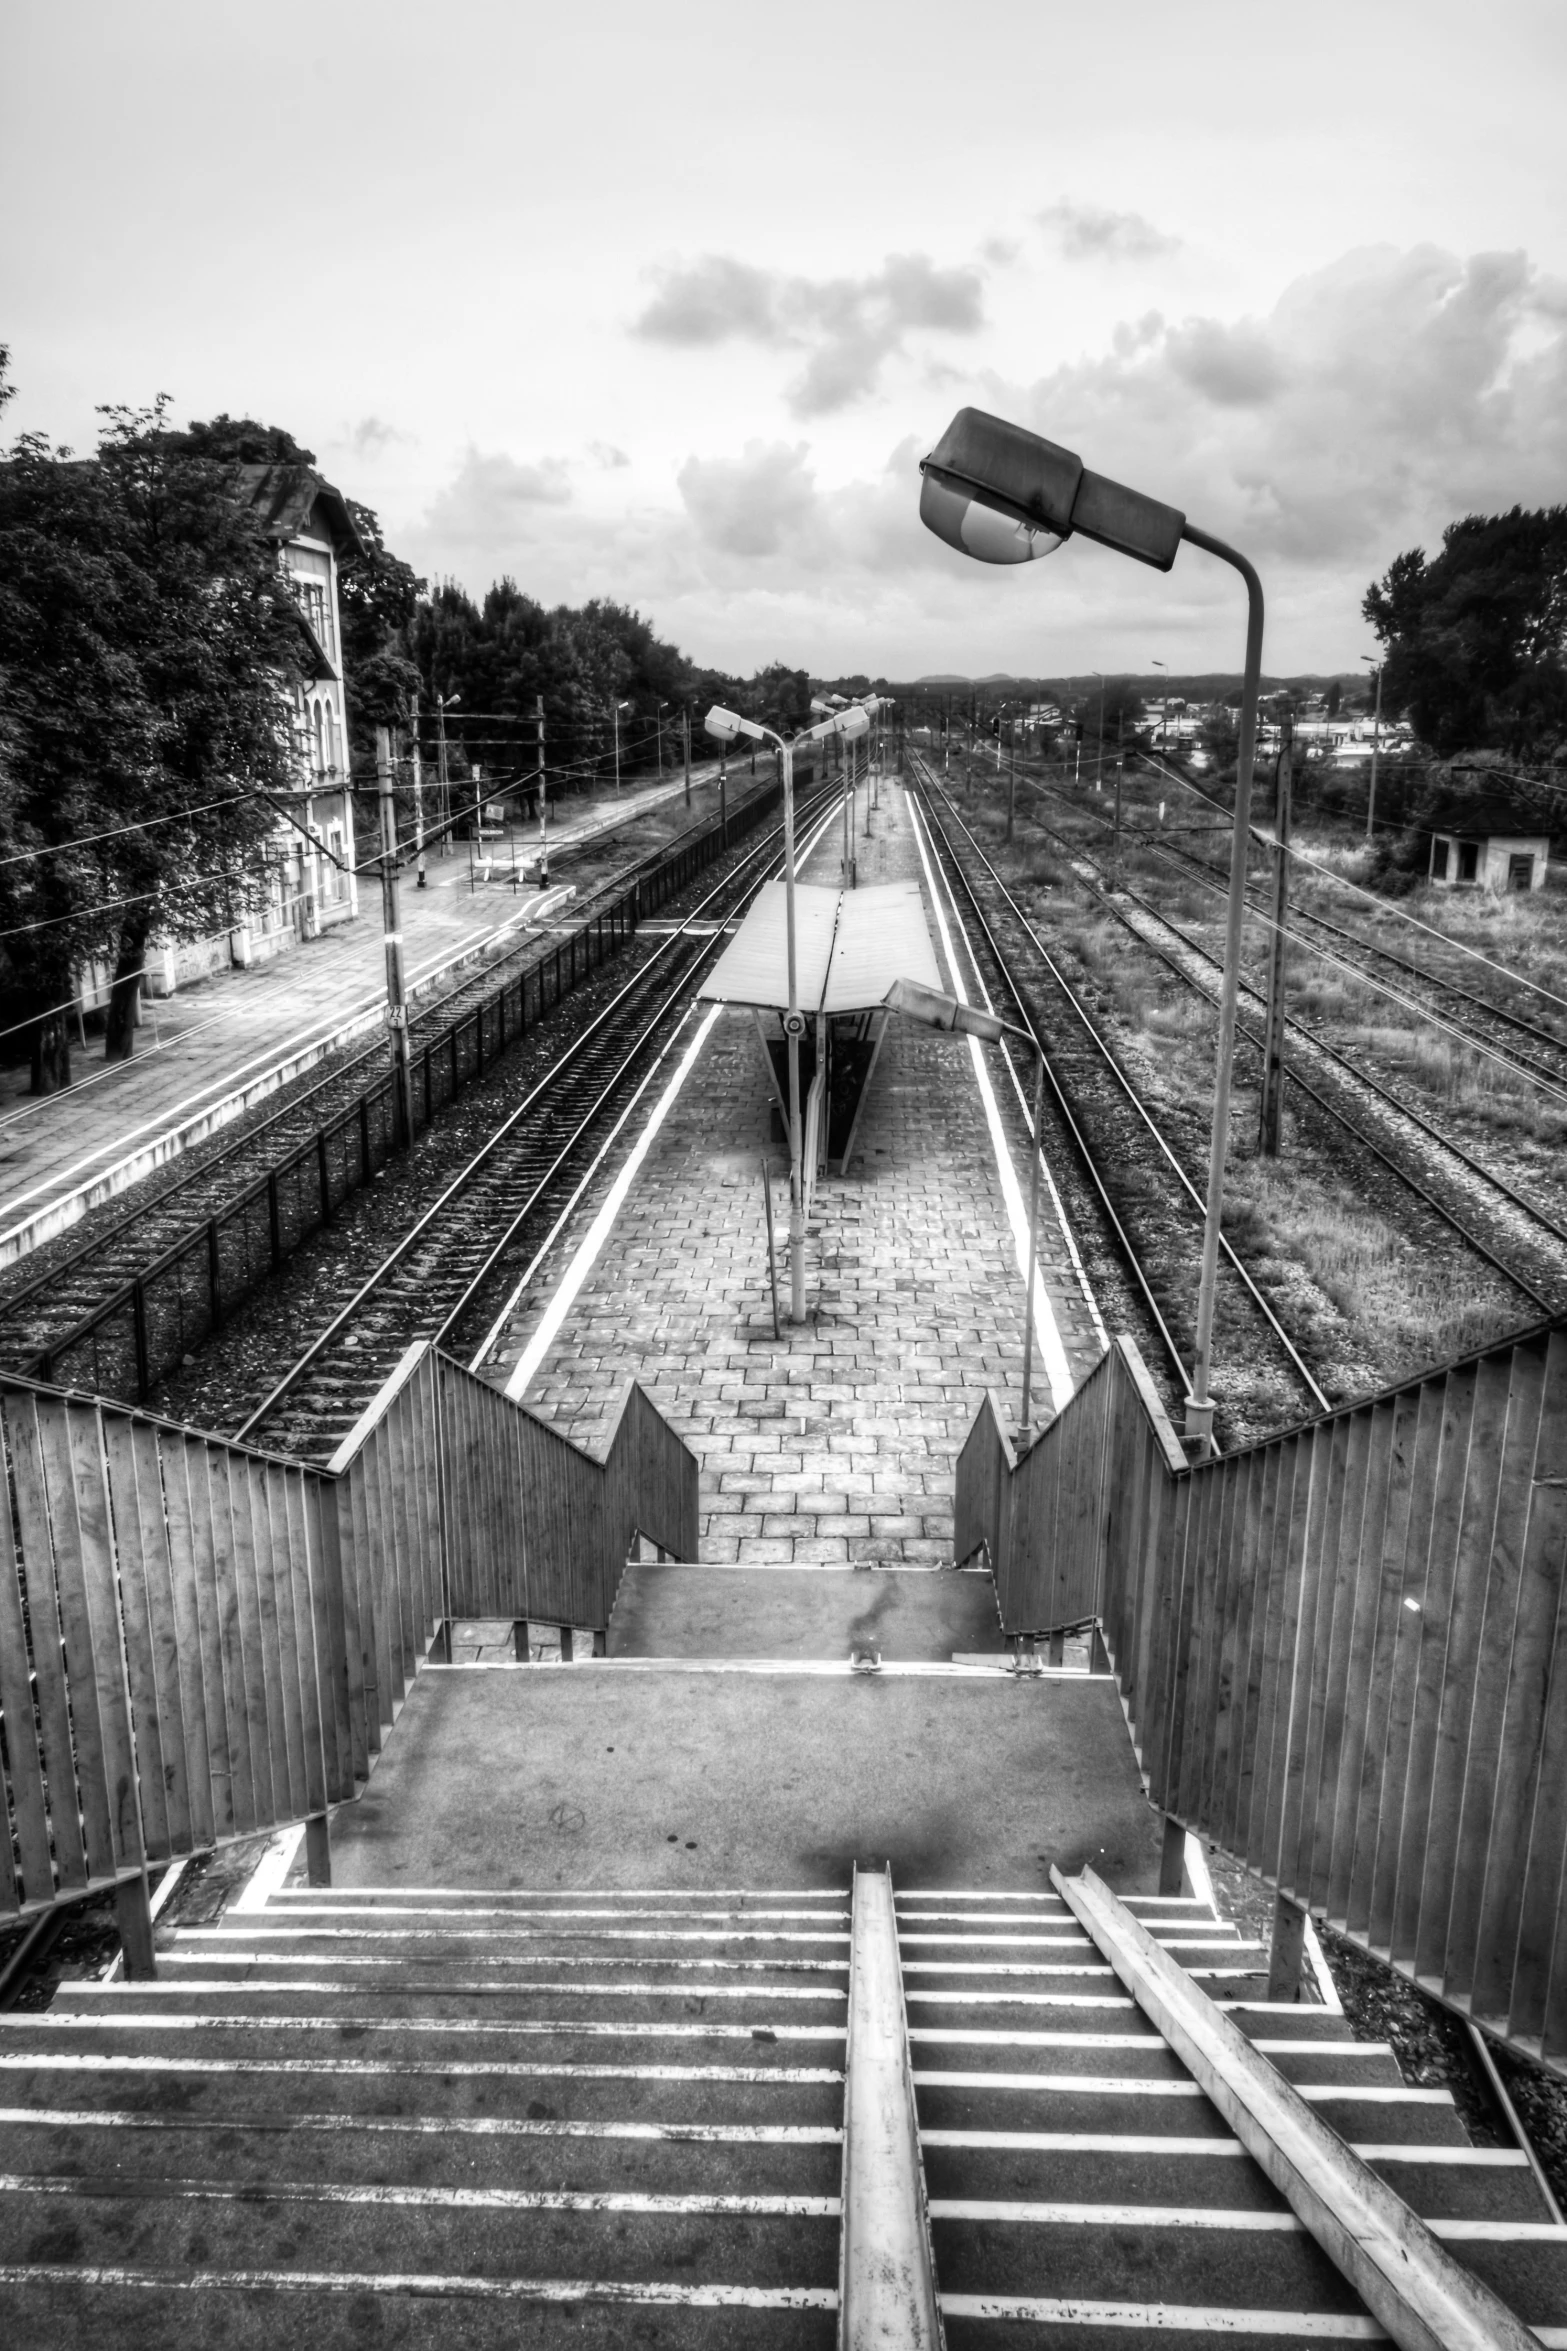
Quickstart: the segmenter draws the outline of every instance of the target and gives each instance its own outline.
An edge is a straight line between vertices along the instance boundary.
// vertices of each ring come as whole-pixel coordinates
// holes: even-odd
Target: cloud
[[[902,351],[909,332],[969,335],[983,326],[983,272],[973,263],[939,267],[926,254],[889,255],[880,270],[862,278],[814,279],[767,271],[719,254],[658,272],[658,291],[631,327],[640,338],[693,349],[740,338],[778,349],[802,349],[808,354],[802,370],[786,389],[787,404],[798,417],[823,415],[843,408],[876,389],[884,362]]]
[[[816,502],[814,478],[807,464],[808,445],[751,441],[740,459],[688,459],[676,478],[679,491],[700,539],[723,553],[745,557],[773,556],[813,518]]]
[[[1075,261],[1102,259],[1137,261],[1174,253],[1182,241],[1159,230],[1138,213],[1116,211],[1092,205],[1076,205],[1064,199],[1042,210],[1037,219],[1057,242],[1065,258]]]
[[[601,441],[595,441],[589,444],[588,453],[597,465],[606,470],[614,470],[628,467],[631,461],[627,452],[615,445]]]
[[[372,414],[347,427],[336,438],[337,444],[347,446],[362,460],[373,461],[392,445],[409,441],[414,437]]]

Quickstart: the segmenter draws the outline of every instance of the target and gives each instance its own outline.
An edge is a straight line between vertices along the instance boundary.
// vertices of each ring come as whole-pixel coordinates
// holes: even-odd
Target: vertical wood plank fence
[[[10,1557],[0,1561],[0,1768],[7,1834],[0,1838],[0,1919],[138,1876],[145,1866],[320,1813],[356,1794],[442,1624],[454,1616],[527,1617],[597,1631],[606,1625],[632,1541],[640,1532],[677,1556],[696,1556],[698,1463],[639,1387],[630,1382],[601,1462],[425,1344],[413,1347],[324,1472],[130,1409],[0,1376],[0,1410],[10,1513]]]
[[[1567,1318],[1210,1463],[1188,1466],[1131,1340],[1119,1339],[1045,1435],[1017,1462],[993,1400],[983,1405],[958,1462],[958,1556],[988,1546],[1009,1633],[1099,1620],[1154,1803],[1288,1896],[1532,2059],[1567,2075]]]

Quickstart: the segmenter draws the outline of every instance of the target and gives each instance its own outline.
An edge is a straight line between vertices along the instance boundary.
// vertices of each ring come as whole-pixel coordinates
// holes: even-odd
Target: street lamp
[[[1031,1417],[1031,1390],[1034,1331],[1034,1298],[1037,1262],[1037,1224],[1044,1066],[1044,1053],[1031,1031],[914,980],[903,978],[893,980],[883,1000],[887,1007],[937,1029],[966,1033],[994,1043],[1006,1035],[1020,1040],[1035,1056],[1036,1076],[1033,1110],[1023,1360],[1023,1386],[1019,1436],[1020,1448],[1027,1443]]]
[[[785,1018],[789,1094],[791,1323],[805,1322],[803,1141],[799,1076],[799,1041],[806,1025],[798,1001],[795,904],[795,862],[792,742],[771,728],[716,705],[709,710],[704,723],[707,733],[726,747],[742,735],[754,742],[772,742],[779,755],[782,780],[785,878],[787,1007]],[[863,709],[851,708],[832,714],[794,739],[813,742],[835,734],[849,741],[868,731],[870,721]]]
[[[1152,666],[1159,668],[1164,674],[1164,687],[1161,704],[1160,754],[1161,760],[1167,757],[1168,686],[1168,665],[1155,657],[1150,657]]]
[[[1225,947],[1192,1389],[1186,1405],[1186,1432],[1204,1456],[1211,1449],[1213,1414],[1210,1386],[1213,1326],[1240,965],[1264,615],[1262,586],[1253,565],[1239,552],[1189,522],[1182,512],[1086,469],[1076,454],[1005,421],[971,408],[960,410],[922,466],[921,516],[930,529],[959,551],[989,562],[1019,563],[1051,553],[1074,533],[1168,573],[1183,541],[1207,551],[1238,571],[1247,589],[1248,613]]]
[[[615,789],[618,797],[621,786],[619,719],[620,713],[633,707],[629,700],[620,700],[612,703],[612,718],[614,738],[614,773]]]
[[[1378,772],[1384,662],[1376,656],[1364,655],[1359,658],[1364,663],[1371,663],[1375,666],[1376,689],[1371,770],[1366,821],[1366,837],[1369,843],[1373,837],[1374,813]]]

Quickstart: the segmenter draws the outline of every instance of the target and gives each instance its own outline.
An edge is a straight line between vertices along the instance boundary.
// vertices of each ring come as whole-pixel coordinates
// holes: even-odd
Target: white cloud
[[[1121,212],[1092,205],[1078,205],[1064,199],[1044,209],[1037,218],[1068,261],[1087,261],[1103,259],[1135,261],[1162,257],[1179,250],[1180,239],[1162,232],[1137,212]]]
[[[739,338],[780,349],[804,348],[808,355],[803,370],[786,389],[786,403],[797,416],[823,415],[845,407],[876,389],[884,361],[903,350],[910,331],[970,335],[984,323],[982,271],[971,263],[939,268],[926,254],[889,255],[880,270],[856,279],[812,279],[763,270],[720,254],[657,272],[658,292],[633,323],[632,332],[646,340],[699,349]]]
[[[814,518],[817,500],[806,445],[751,441],[741,459],[688,459],[677,477],[679,491],[700,539],[722,553],[744,557],[775,555]]]

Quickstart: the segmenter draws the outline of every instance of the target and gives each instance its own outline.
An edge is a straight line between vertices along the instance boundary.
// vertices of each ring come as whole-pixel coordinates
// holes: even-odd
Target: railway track
[[[1077,1170],[1075,1217],[1099,1230],[1129,1279],[1140,1305],[1139,1323],[1180,1396],[1189,1389],[1195,1325],[1196,1279],[1205,1202],[1188,1169],[1204,1162],[1206,1133],[1171,1133],[1149,1107],[1005,882],[924,762],[912,753],[920,798],[948,885],[964,911],[963,928],[983,991],[1004,1013],[1014,1008],[1042,1051],[1055,1133],[1043,1136],[1046,1161],[1062,1173],[1068,1158]],[[1225,1367],[1218,1391],[1221,1430],[1241,1420],[1274,1424],[1330,1402],[1283,1322],[1229,1242],[1222,1242],[1214,1356]],[[1013,1072],[1019,1091],[1031,1073]]]
[[[235,1403],[235,1434],[305,1458],[329,1457],[415,1339],[428,1339],[466,1355],[493,1326],[497,1308],[530,1277],[611,1147],[630,1111],[674,1053],[687,1030],[696,980],[725,943],[725,927],[778,864],[776,827],[653,949],[537,1082],[473,1148],[445,1153],[446,1164],[426,1168],[440,1185],[388,1250],[381,1238],[363,1271],[346,1266],[328,1317],[280,1378]],[[799,804],[800,823],[833,822],[840,797],[835,787]]]
[[[331,1222],[350,1197],[382,1173],[397,1152],[389,1054],[381,1037],[266,1114],[136,1186],[126,1202],[24,1260],[0,1281],[0,1364],[31,1376],[142,1401],[160,1377],[211,1336],[260,1282],[272,1276],[312,1231]],[[537,929],[413,1012],[410,1023],[416,1136],[525,1031],[635,938],[640,915],[688,884],[712,844],[710,823],[634,864],[542,935]],[[769,795],[766,786],[731,813],[729,830],[742,829]]]
[[[1514,1288],[1523,1304],[1548,1314],[1567,1307],[1567,1226],[1517,1188],[1362,1065],[1293,1016],[1285,1024],[1297,1050],[1286,1066],[1286,1081],[1421,1201],[1459,1242]],[[1097,903],[1188,987],[1215,1004],[1223,962],[1179,923],[1064,834],[1042,822],[1039,828],[1091,874]],[[1241,1014],[1237,1035],[1260,1053],[1262,1000],[1243,982],[1242,1001],[1257,1013],[1257,1026]],[[1411,1130],[1421,1138],[1424,1158],[1414,1165],[1408,1138]],[[1163,945],[1150,931],[1162,931],[1176,946]]]

